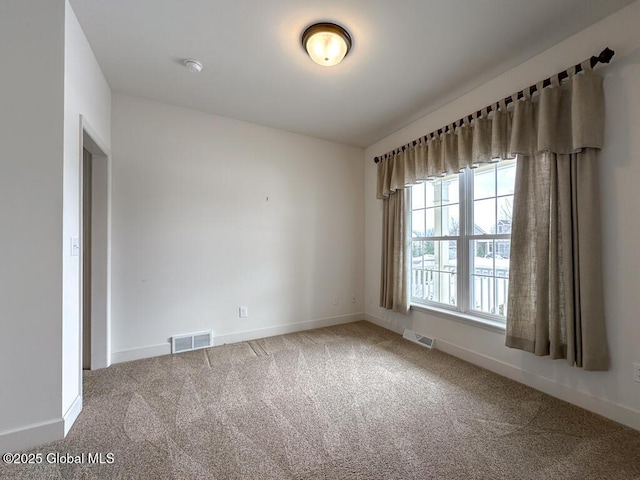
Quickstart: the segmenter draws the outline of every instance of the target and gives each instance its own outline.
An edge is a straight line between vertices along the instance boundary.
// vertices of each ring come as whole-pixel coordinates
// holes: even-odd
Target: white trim
[[[640,411],[594,396],[589,393],[580,391],[557,382],[551,379],[521,369],[502,361],[458,346],[438,338],[437,349],[454,356],[526,385],[560,399],[640,431]]]
[[[444,352],[540,391],[637,430],[640,430],[640,411],[620,404],[596,397],[589,393],[580,391],[540,375],[529,372],[500,360],[488,356],[453,344],[438,337],[435,348]],[[389,322],[369,314],[365,314],[365,318],[371,322],[401,335],[403,328],[391,326]]]
[[[418,304],[412,303],[409,309],[452,320],[502,334],[504,334],[506,330],[506,323],[491,319],[479,317],[457,311],[437,308],[423,304]]]
[[[109,158],[111,157],[111,153],[109,148],[107,148],[107,144],[103,141],[95,130],[91,126],[84,115],[80,114],[81,130],[81,140],[83,131],[94,141],[99,150],[101,150],[103,155]]]
[[[110,355],[106,353],[101,353],[97,354],[91,354],[91,369],[94,370],[106,368],[110,365],[110,358],[109,360]]]
[[[82,400],[82,396],[78,395],[74,401],[71,406],[63,416],[63,420],[64,436],[66,436],[78,417],[82,410],[83,403]]]
[[[91,336],[91,369],[107,368],[111,363],[111,238],[112,184],[112,160],[110,150],[82,113],[80,119],[80,175],[83,179],[82,167],[83,148],[87,148],[96,158],[103,158],[106,163],[106,226],[106,266],[106,276],[105,281],[106,291],[104,291],[102,319],[98,324],[92,315]],[[81,347],[80,362],[80,371],[82,371],[83,356],[82,351],[83,340],[82,327],[82,316],[81,314],[80,331],[80,343]],[[82,289],[83,274],[81,260],[80,265],[80,288]],[[80,208],[82,208],[82,181],[80,187]],[[80,211],[80,231],[82,231],[83,215]],[[82,312],[82,290],[80,291],[80,312]],[[84,144],[85,134],[90,141],[88,146]],[[82,375],[80,375],[80,392],[82,392]]]
[[[14,452],[31,448],[36,445],[40,445],[59,440],[64,439],[64,422],[62,418],[58,418],[46,421],[11,430],[6,430],[0,433],[0,454],[8,452]]]
[[[313,329],[320,328],[349,323],[361,320],[365,317],[364,313],[351,314],[332,317],[328,317],[304,322],[287,324],[227,334],[221,335],[214,337],[214,345],[217,346],[229,343],[234,343],[258,339],[273,336]]]
[[[404,332],[405,327],[401,326],[402,325],[393,324],[391,320],[384,320],[378,317],[368,314],[364,314],[365,320],[366,320],[381,327],[389,330],[402,336]]]
[[[214,335],[214,346],[218,346],[226,344],[235,343],[312,329],[344,324],[365,319],[365,313],[357,313],[331,317],[329,317],[303,322],[287,324],[219,335]],[[138,348],[130,349],[112,353],[111,357],[112,363],[119,363],[158,356],[171,354],[171,345],[169,341],[168,343]]]
[[[169,341],[168,343],[131,349],[111,353],[111,360],[112,364],[121,363],[136,360],[171,354],[171,345]]]

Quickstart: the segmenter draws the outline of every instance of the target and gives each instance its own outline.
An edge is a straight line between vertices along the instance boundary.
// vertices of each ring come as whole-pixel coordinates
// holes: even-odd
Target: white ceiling
[[[341,0],[307,1],[293,0],[70,0],[73,8],[113,91],[150,99],[347,144],[365,147],[425,114],[633,2],[628,0]],[[300,35],[307,26],[318,21],[333,21],[346,27],[355,42],[352,51],[338,67],[322,67],[313,63],[300,46]],[[181,63],[190,56],[205,64],[201,75],[190,74]]]

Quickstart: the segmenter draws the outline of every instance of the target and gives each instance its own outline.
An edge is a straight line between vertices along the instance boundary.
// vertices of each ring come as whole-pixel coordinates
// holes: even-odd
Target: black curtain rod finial
[[[600,54],[597,58],[599,63],[610,63],[611,60],[615,54],[615,51],[614,51],[608,47],[606,47]]]

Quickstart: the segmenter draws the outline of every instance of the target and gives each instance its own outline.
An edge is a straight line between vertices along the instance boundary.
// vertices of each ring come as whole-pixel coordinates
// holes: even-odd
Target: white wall
[[[64,179],[63,202],[63,317],[62,334],[63,392],[62,415],[66,415],[68,411],[79,398],[81,391],[81,346],[80,327],[81,323],[80,306],[80,256],[70,256],[71,237],[80,238],[81,134],[80,115],[88,123],[103,148],[110,149],[111,125],[111,92],[98,63],[71,7],[66,0],[65,29],[64,76]]]
[[[113,95],[112,248],[112,340],[113,362],[169,352],[169,336],[206,330],[214,330],[219,343],[362,318],[364,209],[363,202],[363,150],[291,133],[126,96]],[[249,317],[238,319],[238,306],[248,306]]]
[[[640,236],[640,199],[637,186],[640,167],[640,75],[640,1],[630,6],[428,115],[366,149],[365,156],[365,208],[366,212],[365,289],[367,318],[397,330],[405,326],[436,337],[438,344],[442,349],[633,427],[640,429],[640,384],[632,380],[632,362],[640,362],[640,296],[640,253],[637,240]],[[375,199],[376,173],[373,158],[445,125],[553,74],[598,53],[606,45],[617,52],[612,64],[599,70],[605,79],[607,114],[605,147],[600,156],[604,257],[605,297],[608,341],[612,356],[612,366],[609,372],[585,372],[568,366],[565,361],[539,357],[504,347],[504,335],[436,316],[413,311],[408,317],[387,312],[377,306],[380,274],[381,202]]]
[[[35,439],[44,442],[55,439],[61,430],[62,266],[63,91],[64,71],[64,0],[42,1],[3,0],[0,4],[0,58],[2,62],[0,77],[0,320],[0,373],[2,380],[0,391],[0,451],[27,446]]]

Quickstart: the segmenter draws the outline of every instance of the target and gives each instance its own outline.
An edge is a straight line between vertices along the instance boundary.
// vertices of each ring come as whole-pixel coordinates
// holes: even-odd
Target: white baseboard
[[[163,344],[120,351],[118,352],[113,352],[111,356],[112,363],[121,363],[130,361],[159,356],[166,355],[171,353],[171,344],[168,342]]]
[[[368,314],[364,315],[365,320],[389,330],[402,336],[404,332],[404,327],[400,325],[396,324],[389,320],[385,320],[375,316]]]
[[[219,346],[225,344],[235,343],[290,333],[348,323],[365,319],[364,313],[356,313],[332,317],[328,317],[304,322],[294,323],[287,324],[219,335],[214,335],[214,346]],[[171,353],[171,344],[168,342],[163,344],[121,351],[112,353],[111,357],[112,363],[119,363],[169,354]]]
[[[458,346],[437,338],[436,348],[444,352],[526,385],[560,399],[640,431],[640,411],[606,400],[596,397],[588,393],[579,391],[545,377],[523,370],[505,362]]]
[[[596,397],[588,393],[577,390],[540,375],[528,372],[505,362],[488,356],[453,344],[437,337],[435,348],[456,357],[533,388],[540,391],[632,428],[640,431],[640,411],[631,408],[620,404]],[[392,325],[384,320],[369,314],[365,314],[365,320],[402,335],[404,328]]]
[[[0,454],[8,452],[15,452],[23,450],[62,439],[64,436],[64,423],[62,417],[22,427],[16,429],[0,432]]]
[[[328,317],[304,322],[288,324],[251,330],[216,336],[214,336],[214,344],[215,346],[252,340],[273,336],[313,329],[317,328],[321,328],[364,320],[364,313],[358,313],[332,317]]]
[[[82,408],[82,397],[78,395],[63,417],[11,430],[0,432],[0,454],[8,452],[15,452],[63,439],[67,434],[81,412]]]
[[[70,407],[67,411],[63,416],[64,432],[65,437],[81,412],[83,403],[82,402],[82,396],[78,395]]]

